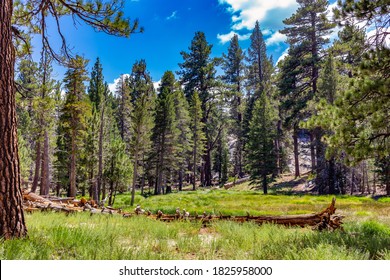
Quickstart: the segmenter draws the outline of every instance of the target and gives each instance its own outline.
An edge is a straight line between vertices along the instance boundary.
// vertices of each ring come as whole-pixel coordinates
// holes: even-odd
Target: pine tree
[[[84,149],[84,153],[79,154],[83,156],[83,164],[86,168],[87,177],[86,182],[82,189],[82,195],[85,196],[87,188],[90,198],[97,202],[98,200],[98,195],[96,177],[96,168],[98,160],[98,156],[96,152],[98,149],[98,138],[99,116],[99,112],[94,109],[94,105],[88,100],[92,109],[90,117],[86,121],[86,137],[83,138],[84,142],[83,145]]]
[[[385,94],[389,84],[388,68],[390,51],[383,44],[386,39],[387,33],[383,31],[388,25],[384,19],[388,18],[388,5],[383,1],[346,1],[340,4],[341,9],[335,11],[336,16],[341,22],[346,24],[333,48],[338,62],[337,67],[342,79],[341,86],[332,104],[324,102],[319,104],[318,109],[320,120],[316,119],[322,127],[333,132],[325,138],[328,148],[328,154],[337,156],[349,165],[355,165],[361,162],[365,165],[365,160],[372,158],[378,161],[386,158],[390,154],[389,143],[389,126],[387,121],[388,117],[389,97]],[[377,27],[375,36],[367,39],[363,30],[351,25],[357,21],[364,21]],[[386,191],[390,194],[390,188]]]
[[[315,106],[315,110],[313,115],[303,127],[312,128],[320,127],[324,128],[324,124],[328,122],[328,118],[321,110],[321,106],[332,106],[336,97],[338,86],[338,77],[333,56],[330,49],[327,60],[326,58],[322,71],[320,71],[320,75],[318,93],[314,100],[315,104],[320,104]],[[316,178],[316,184],[318,189],[321,194],[328,190],[329,194],[335,194],[336,190],[336,163],[334,155],[328,154],[328,160],[324,157],[317,160],[317,166],[319,171]],[[332,132],[328,130],[322,129],[321,138],[332,134]],[[326,149],[325,142],[324,144],[323,144]]]
[[[115,98],[109,94],[106,100],[105,138],[105,161],[103,175],[104,173],[104,178],[108,185],[108,205],[113,205],[117,192],[122,193],[126,191],[131,183],[133,168],[130,157],[127,151],[126,145],[121,136],[115,117]]]
[[[135,191],[138,178],[140,173],[138,167],[145,163],[143,159],[150,149],[151,143],[151,135],[153,127],[153,115],[155,96],[152,80],[146,69],[146,62],[142,60],[134,64],[130,78],[130,86],[131,94],[134,104],[134,108],[131,115],[131,148],[133,159],[133,178],[131,198],[131,205],[134,205]]]
[[[282,69],[282,78],[284,85],[290,85],[291,90],[284,86],[280,87],[281,91],[285,98],[284,104],[291,109],[292,113],[289,117],[293,120],[294,135],[296,135],[299,121],[308,116],[307,102],[313,99],[318,90],[318,80],[323,46],[329,42],[328,36],[335,25],[328,20],[327,15],[327,10],[328,4],[327,0],[313,1],[315,0],[297,0],[299,6],[295,14],[283,21],[288,26],[279,32],[283,34],[287,35],[287,41],[290,45],[289,56],[286,63]],[[312,171],[321,172],[320,166],[316,169],[316,161],[321,161],[324,157],[324,148],[321,141],[321,131],[317,128],[310,132],[311,142],[311,151]],[[293,141],[296,142],[295,136]]]
[[[349,162],[355,163],[370,157],[386,158],[390,154],[389,145],[389,137],[388,110],[390,99],[387,94],[389,86],[389,67],[390,61],[389,57],[390,51],[384,44],[389,33],[385,30],[389,28],[388,13],[388,6],[386,1],[377,1],[347,1],[341,4],[341,9],[336,14],[340,21],[351,22],[352,19],[364,21],[377,27],[374,37],[368,38],[365,44],[361,44],[360,53],[357,47],[363,36],[359,30],[349,30],[347,34],[354,38],[355,45],[349,45],[349,51],[357,55],[352,57],[355,63],[359,63],[359,67],[354,71],[358,73],[352,77],[345,92],[336,101],[333,109],[339,121],[338,126],[332,126],[336,133],[330,140],[330,146],[339,151],[343,150],[347,153]]]
[[[98,172],[96,180],[96,188],[97,189],[93,188],[93,199],[100,202],[100,196],[102,191],[103,171],[103,145],[104,123],[106,100],[108,93],[108,85],[104,81],[104,77],[102,71],[102,66],[98,57],[92,69],[89,87],[88,92],[89,98],[92,103],[93,111],[99,115],[98,140]]]
[[[52,69],[51,65],[52,61],[47,51],[48,50],[43,49],[41,54],[40,71],[40,97],[35,111],[39,112],[39,122],[38,124],[41,130],[40,134],[42,139],[43,145],[42,153],[40,187],[40,195],[48,195],[50,187],[50,172],[49,168],[50,164],[50,134],[53,134],[53,121],[55,105],[53,97],[52,92],[55,86],[55,82],[52,78]]]
[[[87,119],[91,111],[90,105],[86,98],[84,81],[87,81],[86,70],[87,61],[78,55],[72,62],[73,68],[69,68],[65,74],[64,80],[66,95],[64,105],[60,119],[63,126],[64,133],[63,137],[70,142],[66,143],[67,147],[69,171],[69,183],[68,196],[75,197],[77,189],[77,163],[84,133]]]
[[[270,78],[269,74],[266,70],[269,64],[269,60],[266,53],[266,45],[260,27],[258,20],[256,23],[251,35],[250,38],[251,43],[248,49],[247,59],[248,63],[248,70],[247,83],[248,91],[253,95],[255,100],[260,97],[261,93],[264,88],[264,81],[266,81]]]
[[[25,156],[29,156],[30,160],[34,162],[29,168],[29,173],[33,173],[34,175],[32,187],[34,193],[37,189],[39,181],[39,176],[41,157],[41,150],[40,127],[37,123],[38,117],[38,112],[36,111],[34,106],[39,98],[39,75],[37,63],[29,59],[24,59],[19,62],[17,70],[18,74],[16,84],[18,85],[16,99],[17,103],[16,112],[18,119],[18,135],[23,138],[25,147],[29,152],[24,154]],[[27,184],[30,176],[26,176],[26,170],[21,181]],[[32,170],[35,164],[34,173]]]
[[[277,167],[276,163],[277,157],[275,151],[274,140],[276,136],[276,124],[277,116],[275,108],[272,105],[267,95],[267,87],[263,91],[259,98],[255,101],[252,120],[251,119],[247,146],[248,160],[247,168],[251,175],[251,184],[261,184],[265,195],[268,191],[268,176],[274,173]]]
[[[192,135],[193,144],[192,155],[192,167],[193,173],[192,180],[193,190],[196,190],[196,185],[197,171],[200,166],[202,169],[201,162],[201,156],[203,155],[205,147],[205,135],[203,131],[203,127],[204,125],[202,121],[202,115],[203,115],[201,106],[201,102],[199,96],[197,92],[192,95],[191,108],[190,106],[191,126],[190,124]]]
[[[0,130],[3,134],[3,139],[0,151],[0,173],[5,175],[0,177],[0,183],[2,187],[0,193],[0,214],[1,219],[0,228],[0,236],[6,239],[22,237],[27,234],[23,213],[19,161],[17,154],[18,149],[17,138],[17,128],[14,80],[15,55],[14,38],[24,41],[22,29],[29,33],[40,33],[44,46],[58,61],[65,62],[65,59],[56,53],[51,46],[47,31],[47,17],[52,16],[58,28],[62,41],[61,49],[67,59],[70,56],[65,39],[60,32],[60,18],[68,15],[85,22],[97,29],[110,34],[122,36],[128,36],[132,33],[138,31],[138,20],[131,25],[129,21],[123,17],[121,1],[108,1],[104,3],[100,1],[78,1],[76,6],[73,1],[55,1],[51,0],[37,1],[28,5],[23,1],[4,0],[0,6],[0,35],[0,83],[0,87],[4,90],[0,96]],[[11,161],[7,160],[12,157]]]
[[[248,136],[249,130],[249,124],[252,117],[252,113],[255,101],[258,99],[264,90],[265,86],[265,82],[269,81],[271,78],[272,70],[271,72],[272,65],[270,60],[267,56],[266,51],[266,45],[261,31],[260,26],[257,20],[255,26],[250,37],[251,42],[246,59],[248,62],[247,77],[246,86],[248,95],[247,98],[247,103],[243,123],[243,129],[244,141],[246,141]]]
[[[223,129],[223,131],[217,142],[215,151],[214,152],[214,160],[213,169],[217,174],[218,172],[218,180],[220,185],[223,186],[228,180],[229,158],[229,151],[226,139],[225,131]]]
[[[117,119],[119,130],[122,140],[126,143],[130,143],[131,139],[131,113],[133,109],[132,102],[130,94],[130,85],[129,76],[121,75],[115,90],[115,92],[118,98],[118,110]],[[129,147],[127,144],[127,148],[129,151]]]
[[[183,91],[178,88],[173,93],[173,99],[175,111],[176,121],[176,126],[178,130],[177,142],[175,146],[175,153],[176,165],[178,177],[178,187],[180,191],[182,190],[185,173],[190,165],[192,161],[192,150],[193,146],[192,135],[190,127],[191,122],[191,118],[189,114],[189,105],[187,100],[184,95]]]
[[[241,177],[244,175],[243,166],[243,149],[244,145],[243,130],[243,115],[244,107],[243,92],[244,74],[245,67],[244,60],[245,56],[238,42],[238,36],[234,35],[230,42],[227,55],[223,54],[223,62],[222,67],[224,71],[224,75],[221,79],[229,86],[230,108],[230,114],[232,121],[232,133],[236,139],[234,150],[234,173]]]
[[[215,90],[217,84],[215,75],[216,73],[215,67],[218,63],[218,60],[210,57],[211,53],[212,45],[208,44],[204,32],[196,32],[189,48],[190,52],[189,53],[181,52],[184,62],[179,64],[181,70],[176,73],[181,76],[180,81],[183,86],[184,84],[184,91],[188,100],[191,101],[194,93],[197,92],[201,101],[201,107],[203,114],[201,121],[202,121],[206,138],[206,148],[203,157],[202,178],[202,184],[207,186],[211,185],[212,176],[211,171],[211,155],[215,141],[219,136],[220,129],[214,125],[216,124],[212,118],[213,111],[215,108],[215,104],[218,100],[218,95]]]
[[[158,95],[156,100],[155,115],[155,124],[152,138],[154,143],[154,152],[156,159],[156,177],[155,194],[159,194],[164,193],[164,186],[166,186],[165,192],[167,193],[171,192],[170,178],[175,167],[176,162],[175,157],[176,153],[175,149],[177,144],[179,131],[177,127],[177,123],[174,100],[175,83],[176,83],[173,73],[170,71],[166,71],[162,77]]]

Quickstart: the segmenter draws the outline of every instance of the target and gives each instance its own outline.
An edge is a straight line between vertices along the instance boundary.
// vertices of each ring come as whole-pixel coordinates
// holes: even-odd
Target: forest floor
[[[318,259],[390,259],[390,198],[384,197],[375,200],[370,197],[336,196],[336,213],[344,216],[344,230],[328,231],[317,231],[310,228],[287,227],[270,224],[259,226],[249,222],[241,224],[230,221],[222,221],[214,222],[205,227],[199,222],[182,221],[166,223],[143,216],[138,216],[126,219],[119,215],[91,215],[85,212],[67,216],[63,213],[41,212],[26,215],[29,239],[0,241],[0,259],[134,259],[143,260],[148,259],[159,260],[182,259]],[[271,187],[269,195],[263,195],[261,190],[251,190],[247,182],[230,189],[218,188],[178,192],[165,195],[144,197],[136,194],[136,203],[154,213],[158,210],[168,213],[174,213],[176,208],[185,209],[192,214],[206,212],[211,214],[242,215],[283,215],[316,213],[324,209],[330,204],[332,196],[322,196],[299,193],[292,194],[288,191],[284,194],[274,191],[300,187],[301,183],[286,181]],[[120,207],[127,211],[133,211],[133,207],[129,207],[130,195],[126,193],[117,195],[114,207]]]

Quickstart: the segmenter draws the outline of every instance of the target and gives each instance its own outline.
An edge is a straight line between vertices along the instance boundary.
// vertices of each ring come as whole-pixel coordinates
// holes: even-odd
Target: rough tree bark
[[[100,117],[99,139],[99,143],[98,160],[98,168],[97,187],[97,193],[98,191],[97,201],[100,201],[101,194],[102,190],[103,162],[103,144],[104,124],[104,108],[105,110],[104,103],[103,104]]]
[[[294,156],[295,172],[295,176],[296,178],[300,177],[299,159],[298,141],[298,126],[296,125],[294,125],[293,137],[294,147]]]
[[[277,125],[277,136],[275,140],[275,149],[277,158],[276,163],[276,176],[278,176],[282,174],[282,163],[281,144],[282,126],[282,121],[280,120],[278,120]]]
[[[211,151],[212,149],[210,141],[207,141],[207,148],[204,157],[204,164],[203,168],[204,174],[204,178],[203,186],[211,186],[212,184],[212,180],[211,161]]]
[[[139,161],[138,146],[135,147],[134,155],[134,159],[133,174],[133,181],[131,193],[131,204],[129,205],[133,206],[134,205],[135,195],[135,191],[136,185],[138,178],[138,167]],[[137,142],[139,142],[138,140]]]
[[[71,197],[75,197],[77,189],[76,188],[76,133],[74,129],[73,129],[72,133],[71,142],[71,149],[70,168],[70,186],[68,192],[68,196]]]
[[[46,130],[44,133],[44,145],[42,155],[41,179],[40,194],[41,195],[48,195],[49,193],[50,186],[49,169],[49,140],[48,133]]]
[[[33,181],[31,191],[35,193],[37,189],[39,182],[40,175],[41,159],[41,142],[39,138],[38,141],[36,143],[36,154],[35,169]]]
[[[17,136],[17,126],[15,96],[14,77],[15,51],[12,40],[12,27],[11,22],[13,7],[13,0],[2,0],[0,3],[0,96],[0,136],[2,140],[0,142],[0,237],[7,239],[18,237],[23,237],[27,235],[27,227],[26,229],[22,203],[22,198]]]

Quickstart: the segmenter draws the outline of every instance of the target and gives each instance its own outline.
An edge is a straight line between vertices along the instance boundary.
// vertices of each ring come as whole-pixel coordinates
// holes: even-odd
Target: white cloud
[[[225,44],[225,43],[230,41],[232,37],[236,34],[238,35],[238,39],[241,40],[247,40],[250,36],[250,34],[246,34],[242,35],[235,33],[237,32],[232,31],[226,34],[217,34],[217,38],[219,39],[221,44]]]
[[[272,34],[272,31],[268,29],[263,29],[265,30],[261,30],[263,35],[267,36]]]
[[[285,58],[288,54],[289,48],[287,48],[281,55],[278,59],[276,63],[276,65]]]
[[[229,6],[228,10],[232,15],[232,22],[234,23],[232,27],[233,30],[252,29],[254,26],[257,20],[260,22],[265,19],[268,13],[273,10],[278,9],[289,9],[297,7],[297,3],[296,0],[280,0],[276,1],[262,0],[254,0],[250,1],[244,0],[219,0],[219,4],[225,4]]]
[[[166,20],[170,20],[178,18],[177,17],[177,11],[173,11],[171,15],[167,17],[166,16]]]
[[[121,78],[122,77],[115,78],[113,82],[108,84],[108,86],[109,90],[113,93],[115,93],[116,88]],[[154,89],[156,90],[160,87],[161,79],[159,81],[153,82]],[[123,74],[123,76],[127,77],[131,76],[128,74]]]
[[[161,78],[159,81],[155,82],[153,82],[154,89],[157,91],[160,86],[161,82]]]
[[[279,33],[281,32],[277,32],[273,34],[272,34],[265,42],[267,46],[274,45],[276,45],[282,42],[285,42],[287,38],[287,36],[283,34]]]
[[[108,86],[109,90],[113,93],[115,93],[115,92],[117,85],[119,82],[121,78],[121,77],[116,78],[118,79],[114,79],[113,83],[109,83]],[[128,74],[122,74],[126,77],[131,76]]]

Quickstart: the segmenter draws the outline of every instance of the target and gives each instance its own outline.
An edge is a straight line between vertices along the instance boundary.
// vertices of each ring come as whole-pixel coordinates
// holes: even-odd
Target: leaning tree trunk
[[[12,29],[11,22],[13,7],[13,0],[2,0],[0,3],[0,96],[0,134],[1,138],[0,145],[0,237],[7,239],[26,236],[27,230],[25,223],[22,202],[20,171],[18,152],[16,108],[15,99],[14,76],[15,50],[12,41]]]

